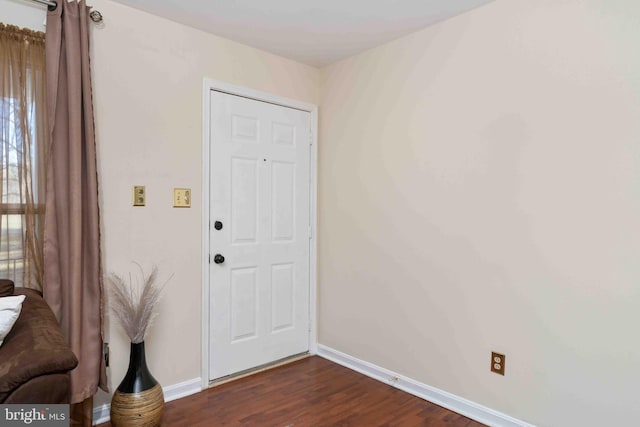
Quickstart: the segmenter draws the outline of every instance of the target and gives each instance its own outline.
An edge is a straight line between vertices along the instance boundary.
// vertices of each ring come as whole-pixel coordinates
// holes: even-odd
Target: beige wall
[[[30,28],[39,31],[44,31],[45,11],[46,7],[27,0],[0,0],[0,22],[21,27]]]
[[[319,73],[317,69],[254,49],[105,0],[92,0],[91,4],[104,15],[105,27],[93,29],[94,100],[100,175],[103,228],[104,270],[124,274],[135,269],[132,260],[147,266],[159,264],[161,279],[173,275],[165,290],[159,314],[147,340],[147,357],[151,372],[165,386],[201,377],[201,250],[204,231],[201,220],[202,162],[202,81],[206,77],[310,103],[318,102]],[[117,387],[128,365],[128,341],[118,325],[111,323],[106,330],[106,338],[111,344],[110,387]],[[5,0],[1,0],[0,21],[22,25],[43,22],[45,8],[22,7],[5,14]],[[172,187],[187,187],[193,189],[194,199],[191,209],[172,209]],[[147,207],[131,207],[132,185],[147,185]],[[109,401],[104,395],[98,401]]]
[[[319,216],[320,343],[541,426],[580,426],[629,425],[639,419],[640,349],[640,261],[640,55],[640,3],[634,0],[501,0],[324,69],[321,108]],[[507,354],[505,378],[488,372],[491,349]]]

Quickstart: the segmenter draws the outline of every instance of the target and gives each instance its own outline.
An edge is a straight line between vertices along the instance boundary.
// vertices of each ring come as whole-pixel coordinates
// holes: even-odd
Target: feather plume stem
[[[157,315],[157,306],[162,290],[171,277],[163,284],[157,283],[158,271],[157,266],[153,266],[150,274],[146,277],[141,264],[135,263],[139,268],[142,281],[142,288],[140,288],[140,282],[136,280],[137,284],[135,287],[130,273],[128,285],[122,277],[114,273],[110,273],[107,277],[107,281],[110,285],[111,295],[111,308],[132,343],[136,344],[144,341],[148,330]]]

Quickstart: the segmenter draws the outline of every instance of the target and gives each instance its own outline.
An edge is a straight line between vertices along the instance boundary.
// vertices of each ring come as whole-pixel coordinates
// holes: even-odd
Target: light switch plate
[[[133,206],[145,206],[146,202],[146,193],[145,186],[134,186],[133,189]]]
[[[191,188],[173,188],[173,207],[191,208]]]

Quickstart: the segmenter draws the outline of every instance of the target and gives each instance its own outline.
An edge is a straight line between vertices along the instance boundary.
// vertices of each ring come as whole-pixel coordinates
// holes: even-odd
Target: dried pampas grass
[[[111,273],[107,276],[107,280],[110,284],[111,292],[111,307],[113,312],[119,321],[132,343],[136,344],[144,341],[148,329],[157,314],[156,306],[160,298],[161,292],[164,286],[157,283],[158,270],[156,266],[153,267],[151,273],[145,277],[144,271],[141,265],[136,263],[140,271],[143,284],[141,290],[138,282],[138,286],[134,286],[130,274],[128,285],[119,275]]]

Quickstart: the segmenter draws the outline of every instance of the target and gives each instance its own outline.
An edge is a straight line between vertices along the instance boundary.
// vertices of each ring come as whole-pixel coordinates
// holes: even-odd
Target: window
[[[26,231],[28,227],[23,223],[27,211],[25,197],[29,190],[25,187],[30,184],[25,178],[24,163],[32,164],[31,174],[38,175],[37,164],[35,156],[36,150],[31,150],[25,145],[25,141],[35,141],[35,115],[33,102],[27,106],[27,112],[22,112],[16,99],[5,98],[0,100],[0,113],[6,129],[2,134],[0,158],[2,183],[0,206],[1,217],[0,221],[0,277],[13,279],[17,286],[22,286],[25,269],[25,259]],[[34,201],[37,211],[42,209],[38,197],[37,180],[31,184],[35,196]],[[19,117],[25,114],[27,118],[27,129],[20,125]],[[28,162],[23,161],[24,156],[28,156]],[[43,225],[37,223],[37,228]],[[25,137],[27,131],[29,136]]]
[[[0,278],[12,279],[16,285],[42,289],[42,241],[44,212],[45,136],[44,38],[43,34],[0,24]]]

